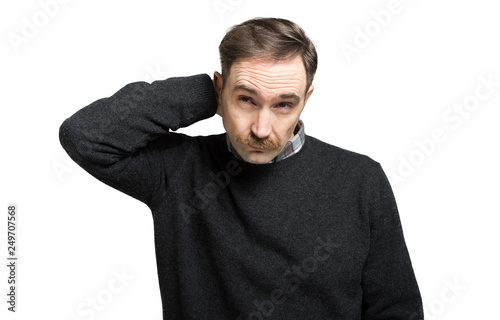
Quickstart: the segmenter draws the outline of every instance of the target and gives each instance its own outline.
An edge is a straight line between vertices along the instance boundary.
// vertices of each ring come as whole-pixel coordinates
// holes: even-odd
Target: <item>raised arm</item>
[[[178,134],[168,133],[172,130],[188,126],[200,120],[211,117],[216,113],[217,105],[211,78],[207,75],[198,75],[190,77],[172,78],[151,83],[142,82],[130,83],[110,97],[98,100],[77,112],[72,116],[64,121],[60,128],[60,140],[63,147],[74,161],[99,180],[148,204],[152,203],[155,192],[161,183],[160,177],[165,173],[164,163],[158,160],[158,153],[162,152],[161,157],[184,157],[179,141],[188,137]],[[165,150],[160,151],[153,141],[162,135],[172,140],[172,154],[164,155]],[[175,164],[174,158],[171,164]]]

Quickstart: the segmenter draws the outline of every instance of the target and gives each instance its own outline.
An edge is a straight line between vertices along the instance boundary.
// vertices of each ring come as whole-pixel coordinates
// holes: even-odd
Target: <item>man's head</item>
[[[214,84],[218,100],[218,114],[222,116],[224,125],[232,145],[245,161],[258,164],[270,162],[283,148],[285,144],[293,135],[301,113],[313,89],[312,83],[317,65],[317,54],[314,46],[299,26],[287,20],[271,18],[249,20],[230,29],[222,41],[219,48],[222,68],[222,74],[214,73]]]

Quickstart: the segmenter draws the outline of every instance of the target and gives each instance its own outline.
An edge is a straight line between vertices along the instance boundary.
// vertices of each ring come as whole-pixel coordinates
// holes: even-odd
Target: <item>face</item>
[[[306,72],[301,56],[289,60],[279,61],[260,60],[253,58],[240,59],[232,64],[229,76],[224,79],[217,71],[214,76],[214,85],[218,100],[218,108],[217,113],[223,118],[223,124],[231,143],[238,153],[245,161],[256,164],[262,164],[267,163],[277,156],[284,147],[286,142],[292,137],[300,115],[309,97],[313,91],[313,85],[306,91],[307,81]]]

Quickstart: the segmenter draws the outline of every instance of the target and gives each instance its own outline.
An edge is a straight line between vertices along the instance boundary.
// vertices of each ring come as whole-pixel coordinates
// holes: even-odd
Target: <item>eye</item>
[[[252,101],[252,99],[246,96],[240,96],[239,99],[241,102],[246,103],[251,103]]]
[[[293,106],[289,103],[283,102],[282,102],[276,105],[278,106],[276,107],[281,108],[285,108]]]

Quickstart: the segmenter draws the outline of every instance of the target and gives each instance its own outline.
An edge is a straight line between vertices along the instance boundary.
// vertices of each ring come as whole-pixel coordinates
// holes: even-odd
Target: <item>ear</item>
[[[301,110],[300,109],[301,114],[303,110],[304,109],[307,102],[309,98],[313,92],[314,90],[314,86],[311,85],[306,93],[304,103]]]
[[[218,106],[217,110],[217,114],[221,116],[222,116],[221,112],[222,98],[222,94],[223,80],[222,76],[219,72],[215,71],[214,74],[213,83],[216,97]]]
[[[309,98],[313,92],[314,91],[314,87],[312,84],[309,88],[307,93],[306,93],[304,105],[306,104]]]

